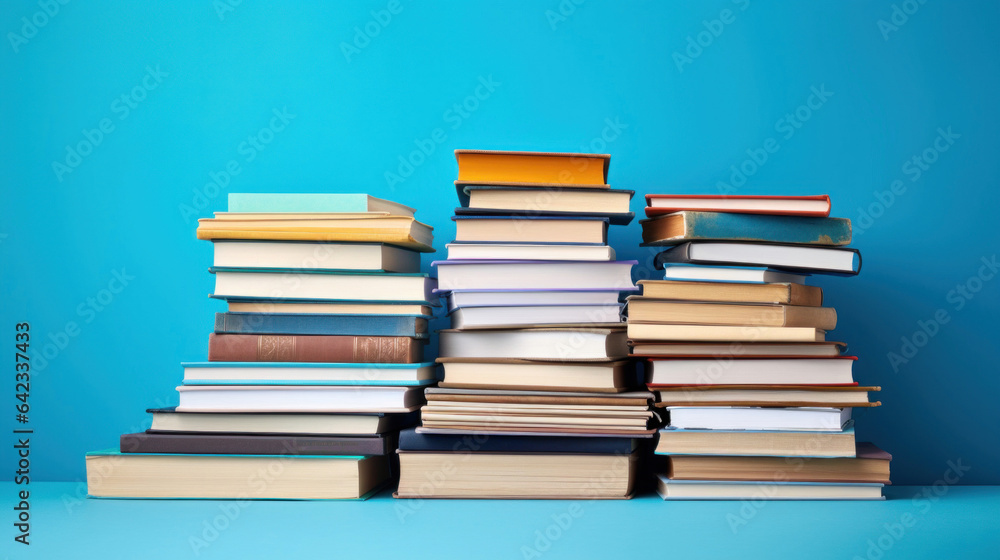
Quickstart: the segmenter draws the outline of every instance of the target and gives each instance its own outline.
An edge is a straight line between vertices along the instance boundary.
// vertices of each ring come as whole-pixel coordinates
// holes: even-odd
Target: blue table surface
[[[309,502],[277,501],[240,502],[188,500],[102,500],[85,498],[84,483],[32,483],[30,487],[30,546],[13,543],[14,498],[21,487],[0,482],[4,535],[1,554],[8,558],[287,558],[317,556],[341,558],[616,558],[631,557],[712,558],[872,558],[1000,558],[1000,486],[886,487],[886,502],[665,502],[650,494],[627,501],[394,500],[387,491],[365,502]]]

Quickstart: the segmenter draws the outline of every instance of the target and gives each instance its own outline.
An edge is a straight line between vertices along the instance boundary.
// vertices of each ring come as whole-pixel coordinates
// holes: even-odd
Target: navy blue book
[[[635,450],[638,440],[629,438],[604,437],[518,436],[497,435],[483,436],[472,433],[462,435],[442,434],[425,434],[417,433],[416,428],[401,430],[399,438],[399,451],[412,451],[509,453],[571,453],[594,454],[619,454],[628,455]]]
[[[389,315],[306,314],[246,313],[238,312],[216,313],[215,327],[214,332],[218,334],[274,334],[297,335],[344,335],[367,336],[400,336],[424,339],[428,337],[427,316]]]

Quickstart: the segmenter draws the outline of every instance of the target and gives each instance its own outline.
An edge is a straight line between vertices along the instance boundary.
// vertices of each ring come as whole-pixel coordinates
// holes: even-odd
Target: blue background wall
[[[885,407],[859,412],[858,433],[892,452],[895,483],[932,484],[955,462],[972,467],[962,483],[1000,483],[995,353],[999,282],[982,263],[996,258],[998,191],[998,4],[987,2],[896,3],[882,2],[770,3],[720,0],[696,3],[552,2],[313,2],[227,5],[220,2],[70,3],[48,18],[34,1],[4,2],[0,25],[7,38],[0,48],[0,145],[3,336],[12,347],[14,322],[30,320],[35,357],[30,410],[36,479],[81,480],[84,451],[114,446],[120,433],[145,428],[144,408],[172,403],[182,360],[203,360],[217,302],[205,298],[212,289],[209,243],[194,240],[195,219],[225,209],[227,191],[367,192],[417,207],[419,218],[435,227],[438,249],[453,237],[455,148],[611,152],[610,183],[638,191],[632,209],[640,213],[645,193],[831,194],[835,215],[852,218],[865,267],[860,277],[819,279],[841,320],[831,338],[850,342],[862,384],[880,384]],[[639,258],[638,277],[650,277],[650,252],[640,249],[636,223],[615,230],[610,240],[623,258]],[[6,434],[13,424],[13,377],[3,384],[0,413]],[[386,172],[400,174],[400,157],[418,162],[402,181],[387,180]],[[259,150],[242,143],[260,134]],[[420,144],[432,154],[412,156]]]

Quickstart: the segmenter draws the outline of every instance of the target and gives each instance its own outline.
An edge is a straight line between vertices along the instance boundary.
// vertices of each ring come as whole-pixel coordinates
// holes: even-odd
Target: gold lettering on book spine
[[[295,347],[295,336],[288,336],[263,335],[258,337],[257,360],[264,362],[273,362],[294,361]]]
[[[392,363],[403,362],[407,346],[405,337],[354,337],[354,358],[356,362],[366,363]]]

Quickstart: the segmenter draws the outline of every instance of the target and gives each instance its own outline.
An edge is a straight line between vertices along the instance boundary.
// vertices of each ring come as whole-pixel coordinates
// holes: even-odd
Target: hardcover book
[[[758,215],[710,212],[683,211],[655,218],[640,220],[644,245],[674,245],[687,241],[745,241],[830,246],[848,245],[851,241],[851,223],[849,219],[790,216]]]

